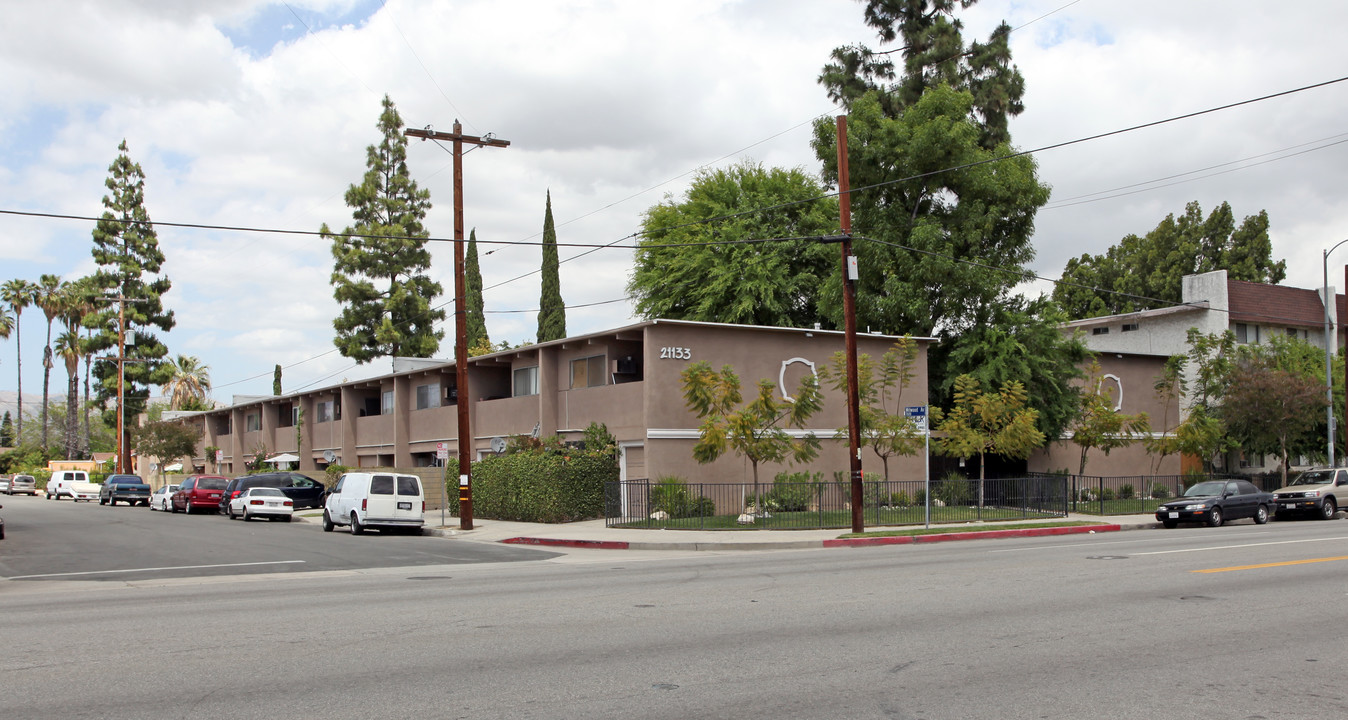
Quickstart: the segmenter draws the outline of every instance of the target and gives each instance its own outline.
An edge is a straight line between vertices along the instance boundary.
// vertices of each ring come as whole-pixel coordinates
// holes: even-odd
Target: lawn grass
[[[1158,506],[1175,499],[1158,499],[1134,498],[1123,500],[1118,499],[1101,501],[1081,501],[1074,503],[1068,502],[1068,508],[1072,513],[1101,515],[1153,514]]]
[[[908,528],[896,530],[885,530],[869,531],[861,533],[849,533],[839,536],[843,538],[887,537],[896,536],[912,536],[936,534],[946,534],[954,532],[983,532],[987,531],[1086,526],[1095,526],[1105,524],[1091,521],[1064,521],[990,525],[979,524],[975,525],[947,526],[928,528]]]
[[[707,530],[815,529],[851,528],[851,510],[825,510],[821,511],[772,512],[766,517],[756,517],[753,525],[738,524],[738,515],[721,515],[702,517],[637,520],[612,527],[640,529]],[[981,509],[965,506],[931,507],[931,523],[936,524],[1056,518],[1056,514],[1016,508],[1006,508],[986,506]],[[926,522],[925,510],[922,506],[866,508],[862,521],[869,525],[920,525]]]

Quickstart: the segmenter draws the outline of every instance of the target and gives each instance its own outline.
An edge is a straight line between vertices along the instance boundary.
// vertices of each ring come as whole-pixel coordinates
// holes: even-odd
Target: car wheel
[[[1209,513],[1208,524],[1212,527],[1218,527],[1222,525],[1224,519],[1221,507],[1213,507]]]
[[[236,514],[231,506],[228,510],[227,514],[228,514],[229,519],[233,520],[236,519]]]
[[[99,504],[102,505],[106,505],[108,501],[104,498],[100,498],[99,500]]]
[[[292,522],[293,520],[293,516],[283,516],[284,521],[288,523]]]
[[[249,513],[247,508],[245,507],[242,512],[242,520],[246,522],[253,520]]]
[[[1326,497],[1323,502],[1320,515],[1322,519],[1327,520],[1332,519],[1337,511],[1335,500],[1331,497]]]
[[[1173,520],[1164,520],[1162,523],[1165,528],[1169,529],[1173,529],[1177,527],[1178,523]]]
[[[1257,509],[1254,518],[1254,523],[1261,525],[1268,522],[1269,516],[1267,506],[1261,505]]]
[[[350,518],[351,519],[350,528],[351,534],[356,535],[364,534],[365,529],[363,525],[362,525],[356,512],[352,511]]]
[[[330,532],[334,530],[335,525],[332,521],[326,509],[324,509],[322,523],[322,528],[324,532]]]

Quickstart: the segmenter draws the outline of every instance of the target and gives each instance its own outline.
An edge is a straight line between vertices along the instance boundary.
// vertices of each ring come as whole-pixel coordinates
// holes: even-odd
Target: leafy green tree
[[[470,233],[465,253],[464,265],[467,312],[466,324],[467,344],[470,350],[484,344],[491,345],[485,322],[485,310],[483,294],[483,283],[480,270],[475,232],[475,227]]]
[[[1187,381],[1184,376],[1185,356],[1176,354],[1168,358],[1164,364],[1162,372],[1154,381],[1153,390],[1162,407],[1162,414],[1160,420],[1159,433],[1154,433],[1143,440],[1143,445],[1147,452],[1155,457],[1152,470],[1155,475],[1165,457],[1179,452],[1178,441],[1176,435],[1181,418],[1178,409],[1182,401],[1187,395]],[[1177,410],[1173,423],[1170,412],[1173,405]]]
[[[1010,295],[1000,302],[981,310],[970,326],[958,336],[933,345],[929,356],[931,404],[944,407],[950,405],[956,378],[966,374],[977,378],[984,387],[999,387],[1016,381],[1027,390],[1030,406],[1037,411],[1037,427],[1046,437],[1057,438],[1077,415],[1080,401],[1080,386],[1073,381],[1083,376],[1082,368],[1089,352],[1080,334],[1064,335],[1060,325],[1068,319],[1053,302],[1045,298],[1027,299],[1018,295]]]
[[[859,268],[856,305],[858,326],[923,335],[940,334],[943,340],[959,335],[978,319],[991,317],[990,306],[1006,301],[1035,254],[1030,243],[1035,213],[1049,198],[1049,190],[1037,180],[1035,162],[1028,155],[987,163],[1012,152],[1006,144],[990,151],[979,144],[979,126],[969,118],[973,97],[943,85],[930,90],[897,119],[886,115],[877,92],[860,97],[852,106],[848,124],[850,178],[854,227],[864,239],[853,244]],[[813,145],[830,183],[837,182],[834,120],[818,121]],[[825,314],[841,325],[841,281],[835,272],[819,292]]]
[[[549,191],[548,191],[545,211],[542,252],[542,287],[539,307],[537,341],[541,343],[566,337],[565,306],[560,292],[559,263],[556,235]]]
[[[419,190],[406,165],[406,138],[402,133],[403,123],[391,100],[385,95],[377,126],[382,135],[381,143],[367,147],[367,170],[360,184],[351,184],[344,197],[356,223],[336,235],[324,223],[320,234],[331,241],[334,266],[330,281],[342,312],[334,320],[334,344],[344,356],[363,364],[379,357],[431,357],[438,349],[443,333],[434,326],[446,317],[443,309],[432,309],[431,302],[443,289],[426,274],[431,264],[423,221],[430,206],[429,191]]]
[[[159,421],[148,423],[136,431],[135,440],[138,456],[157,458],[161,478],[164,467],[174,461],[185,457],[190,459],[194,454],[199,435],[194,429],[180,423]]]
[[[216,460],[218,451],[222,449],[214,445],[210,446],[206,446],[203,450],[205,459],[212,464],[213,470],[218,473],[219,471],[219,464]]]
[[[983,391],[979,380],[971,375],[963,375],[956,379],[952,407],[947,411],[934,407],[931,413],[936,451],[951,457],[966,457],[977,455],[979,459],[979,508],[983,506],[986,454],[993,454],[1012,459],[1024,459],[1045,443],[1045,436],[1036,428],[1037,412],[1028,406],[1028,399],[1024,387],[1014,380],[997,390]]]
[[[124,364],[126,416],[129,425],[145,409],[150,387],[164,384],[169,371],[161,361],[168,351],[155,334],[155,330],[166,332],[175,326],[174,312],[163,307],[163,296],[173,286],[163,271],[164,256],[158,245],[157,234],[144,205],[144,174],[139,164],[131,161],[124,141],[104,183],[110,192],[103,197],[104,212],[94,228],[92,256],[99,269],[91,276],[92,292],[101,296],[98,308],[84,318],[84,325],[94,331],[87,341],[86,353],[92,354],[118,348],[119,303],[109,297],[125,297],[125,354],[129,361]],[[95,363],[96,396],[99,406],[108,408],[103,421],[115,425],[115,404],[108,403],[118,394],[118,362]]]
[[[700,418],[699,439],[694,446],[694,458],[700,463],[711,463],[730,450],[742,456],[751,464],[755,498],[760,497],[758,468],[761,463],[791,460],[802,463],[817,457],[820,441],[812,434],[793,439],[783,425],[803,429],[806,422],[821,406],[822,402],[817,381],[812,375],[805,377],[792,400],[778,400],[774,382],[765,379],[758,382],[756,395],[744,406],[739,378],[730,365],[725,365],[718,374],[707,362],[697,362],[685,369],[681,375],[685,404]]]
[[[1224,201],[1205,218],[1198,202],[1189,202],[1180,218],[1171,213],[1145,236],[1128,235],[1101,255],[1086,254],[1068,260],[1060,283],[1055,286],[1054,295],[1073,319],[1125,313],[1179,303],[1182,299],[1182,278],[1187,275],[1225,269],[1229,279],[1277,285],[1286,277],[1286,260],[1273,261],[1267,211],[1246,217],[1237,227],[1230,205]]]
[[[923,449],[924,439],[915,422],[904,414],[903,393],[913,378],[918,345],[909,337],[902,337],[877,362],[867,354],[859,354],[857,376],[861,445],[869,448],[882,460],[885,480],[890,481],[889,460],[895,456],[913,456]],[[820,370],[820,376],[829,387],[845,394],[848,385],[846,355],[841,351],[834,354],[829,364]],[[850,428],[838,428],[838,438],[848,441]]]
[[[23,279],[10,279],[0,286],[0,299],[7,303],[14,314],[14,335],[16,343],[16,369],[18,401],[16,420],[16,438],[22,435],[23,413],[21,332],[21,312],[35,302],[37,292],[35,284]]]
[[[1252,353],[1238,361],[1221,407],[1221,418],[1232,437],[1244,450],[1265,454],[1274,454],[1279,458],[1282,484],[1286,484],[1290,457],[1295,450],[1313,443],[1326,403],[1323,383],[1299,373],[1278,368],[1275,359]]]
[[[1080,447],[1079,475],[1085,475],[1089,450],[1100,449],[1107,457],[1113,449],[1129,446],[1139,437],[1149,435],[1150,429],[1147,413],[1129,414],[1120,412],[1117,406],[1118,401],[1104,385],[1103,371],[1097,361],[1091,363],[1085,390],[1081,395],[1080,413],[1071,425],[1073,443]]]
[[[833,100],[850,110],[861,97],[876,93],[889,117],[898,117],[918,103],[924,94],[942,84],[971,94],[970,114],[980,127],[980,144],[989,150],[1009,141],[1008,120],[1023,111],[1024,78],[1012,63],[1009,42],[1011,27],[1003,21],[994,29],[986,42],[972,41],[966,48],[961,20],[955,17],[956,10],[973,6],[978,0],[865,0],[864,22],[876,31],[881,43],[901,42],[902,68],[895,67],[892,51],[876,52],[862,44],[836,48],[818,79]]]
[[[842,327],[820,313],[819,296],[825,279],[838,275],[840,259],[837,246],[805,239],[838,233],[836,199],[819,199],[824,192],[816,180],[799,169],[766,168],[748,160],[727,168],[699,171],[681,200],[670,199],[647,210],[628,291],[636,301],[636,311],[641,317],[788,327]],[[774,238],[797,238],[767,242],[747,242]]]

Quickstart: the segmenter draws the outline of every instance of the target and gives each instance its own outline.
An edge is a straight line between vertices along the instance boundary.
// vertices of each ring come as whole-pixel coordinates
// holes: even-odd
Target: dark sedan
[[[297,472],[289,472],[281,471],[238,477],[229,482],[219,502],[220,511],[225,512],[231,499],[238,497],[250,487],[270,487],[278,489],[292,500],[294,509],[311,508],[322,508],[326,494],[326,488],[324,484]]]
[[[1221,526],[1226,520],[1252,518],[1257,525],[1268,522],[1270,509],[1274,507],[1274,497],[1271,493],[1262,491],[1249,482],[1242,480],[1212,480],[1198,483],[1187,489],[1181,497],[1158,507],[1155,516],[1167,528],[1174,528],[1180,523],[1204,523],[1213,527]]]

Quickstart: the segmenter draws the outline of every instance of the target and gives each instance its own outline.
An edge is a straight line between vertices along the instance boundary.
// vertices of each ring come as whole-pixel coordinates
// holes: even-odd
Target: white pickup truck
[[[68,497],[75,501],[95,501],[99,499],[100,487],[96,484],[90,482],[87,473],[83,471],[54,471],[46,486],[45,495],[47,499],[60,499],[64,497]]]

